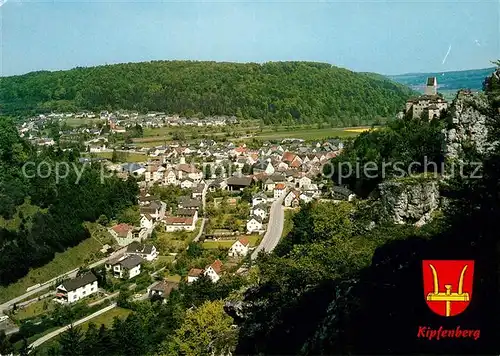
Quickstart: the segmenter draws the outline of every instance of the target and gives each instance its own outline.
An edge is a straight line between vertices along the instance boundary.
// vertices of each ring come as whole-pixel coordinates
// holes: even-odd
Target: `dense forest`
[[[243,118],[263,119],[265,124],[330,122],[340,126],[353,124],[370,123],[377,117],[391,117],[399,111],[407,98],[412,94],[411,90],[384,77],[367,73],[357,73],[324,63],[300,62],[273,62],[262,64],[249,63],[247,64],[181,61],[157,61],[153,62],[119,64],[52,72],[34,72],[23,75],[0,78],[0,107],[3,114],[18,115],[55,111],[104,110],[124,109],[142,111],[160,111],[173,114],[192,115],[236,115]]]
[[[12,121],[4,118],[0,118],[0,215],[3,221],[14,220],[18,222],[17,227],[9,229],[0,224],[0,285],[6,285],[24,276],[30,269],[48,263],[54,256],[55,252],[61,252],[89,237],[89,233],[83,226],[84,221],[95,221],[103,214],[110,218],[114,217],[125,208],[136,203],[138,188],[135,180],[122,181],[116,178],[108,178],[101,180],[101,168],[88,165],[84,166],[78,162],[78,153],[50,148],[37,153],[35,149],[20,138]],[[59,180],[54,173],[59,165],[61,175]],[[70,166],[65,179],[61,177],[66,175],[66,169],[61,162]],[[25,162],[32,162],[23,169]]]

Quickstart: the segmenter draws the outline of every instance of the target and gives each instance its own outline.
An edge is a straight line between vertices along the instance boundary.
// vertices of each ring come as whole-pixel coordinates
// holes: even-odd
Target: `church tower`
[[[437,81],[436,77],[430,77],[427,79],[427,83],[425,89],[425,95],[436,95],[437,93]]]

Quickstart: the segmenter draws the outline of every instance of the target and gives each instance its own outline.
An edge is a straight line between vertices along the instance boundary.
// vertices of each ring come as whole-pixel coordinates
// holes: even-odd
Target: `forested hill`
[[[323,121],[338,124],[353,124],[369,123],[377,117],[390,117],[400,110],[406,99],[413,94],[409,88],[384,78],[350,71],[324,63],[300,62],[273,62],[262,64],[250,63],[249,64],[181,61],[156,61],[151,62],[119,64],[52,72],[45,71],[0,78],[0,107],[3,114],[19,115],[52,111],[105,110],[121,109],[143,111],[157,111],[187,115],[235,115],[245,118],[263,119],[265,123],[310,123]]]

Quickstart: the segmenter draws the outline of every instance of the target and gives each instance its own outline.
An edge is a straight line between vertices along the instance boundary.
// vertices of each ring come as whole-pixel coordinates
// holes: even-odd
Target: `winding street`
[[[205,185],[204,189],[202,193],[202,200],[203,216],[205,216],[206,202],[206,194],[209,186],[212,182],[212,180],[207,180],[206,182],[205,180]],[[193,242],[198,242],[203,233],[205,225],[207,218],[203,217],[202,220],[199,231],[197,235],[193,240]]]
[[[38,339],[28,346],[31,348],[35,348],[39,346],[45,342],[53,338],[66,331],[70,328],[71,324],[54,331]],[[73,326],[77,326],[98,316],[116,307],[118,304],[114,303],[92,314],[77,321],[72,324]]]
[[[270,213],[268,225],[267,230],[260,244],[254,251],[251,256],[251,259],[254,260],[258,255],[260,251],[270,252],[276,247],[281,237],[283,229],[284,221],[284,209],[282,205],[286,192],[284,195],[273,202],[270,209]]]

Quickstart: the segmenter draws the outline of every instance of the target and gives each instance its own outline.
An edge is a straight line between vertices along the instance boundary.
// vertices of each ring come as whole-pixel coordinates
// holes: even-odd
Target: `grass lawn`
[[[83,241],[76,246],[68,249],[61,253],[56,253],[54,259],[47,264],[41,267],[33,269],[24,277],[16,282],[5,287],[0,287],[0,304],[25,293],[27,288],[39,283],[45,282],[57,276],[86,264],[90,256],[99,254],[102,246],[97,240],[90,238]]]
[[[168,232],[160,231],[162,232],[157,232],[157,236],[153,242],[153,243],[157,248],[160,254],[166,255],[166,254],[174,252],[181,252],[186,249],[189,243],[195,238],[199,231],[201,226],[202,219],[198,219],[196,223],[195,230],[191,232],[187,231]]]
[[[150,263],[152,267],[155,271],[164,267],[175,260],[175,257],[173,256],[158,256],[157,259]]]
[[[165,280],[170,282],[174,282],[179,283],[181,281],[182,277],[179,275],[170,275],[166,274],[165,276]]]
[[[120,153],[126,156],[126,162],[130,163],[139,162],[146,162],[149,158],[149,156],[145,154],[135,153],[137,152],[133,152],[129,153]],[[91,155],[99,158],[103,158],[111,160],[112,156],[112,152],[99,152],[95,153],[92,153]],[[86,153],[84,154],[87,156],[90,154]]]
[[[262,236],[257,234],[258,235],[255,234],[247,236],[246,235],[242,235],[235,239],[228,240],[210,241],[206,241],[202,243],[202,247],[205,249],[216,249],[220,247],[229,249],[236,240],[243,237],[248,239],[251,247],[257,246],[260,242]]]
[[[45,213],[47,209],[40,209],[38,206],[30,204],[30,203],[27,199],[23,204],[17,207],[16,212],[11,219],[7,220],[0,216],[0,227],[13,231],[17,231],[19,228],[22,219],[21,219],[19,215],[22,214],[25,218],[34,216],[38,212]],[[32,228],[29,225],[28,228]],[[29,221],[31,219],[26,219]]]
[[[218,241],[207,241],[202,243],[202,247],[205,249],[216,249],[220,247],[225,248],[230,248],[232,245],[236,240],[220,240]]]
[[[298,211],[298,209],[293,209],[295,210],[289,209],[287,210],[285,210],[284,225],[281,238],[282,238],[288,235],[288,234],[293,228],[293,217]]]
[[[106,228],[99,224],[94,222],[95,223],[88,222],[84,224],[86,225],[85,226],[89,231],[92,237],[93,238],[100,242],[102,245],[107,244],[112,245],[116,243],[115,239],[113,238]]]
[[[80,328],[84,331],[86,331],[91,323],[95,324],[99,328],[103,323],[107,327],[112,326],[114,318],[117,317],[122,320],[126,318],[131,312],[131,310],[118,307],[112,309],[78,326]]]
[[[15,320],[21,320],[31,318],[41,314],[47,313],[54,309],[55,305],[51,298],[46,298],[46,299],[29,304],[28,306],[22,309],[18,309],[18,310],[14,316]]]
[[[174,258],[176,257],[168,255],[170,256],[158,256],[157,260],[155,262],[159,263],[166,262],[172,262],[176,259]]]

